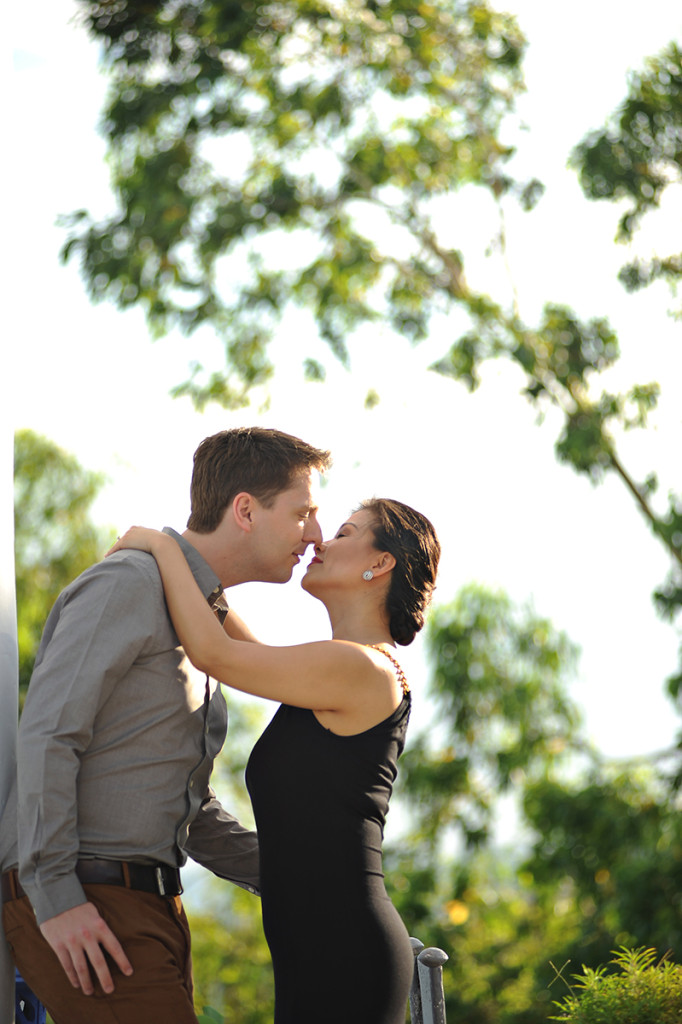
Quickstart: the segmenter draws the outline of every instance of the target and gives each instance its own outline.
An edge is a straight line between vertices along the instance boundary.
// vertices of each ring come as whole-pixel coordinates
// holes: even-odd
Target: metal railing
[[[443,980],[443,967],[449,958],[444,951],[436,947],[425,948],[420,940],[413,937],[410,939],[415,960],[414,972],[409,1001],[411,1024],[446,1024],[446,1019]]]

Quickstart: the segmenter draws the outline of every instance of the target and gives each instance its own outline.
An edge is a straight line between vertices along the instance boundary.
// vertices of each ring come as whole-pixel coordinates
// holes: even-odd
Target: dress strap
[[[402,668],[395,658],[390,653],[380,646],[375,644],[368,644],[367,646],[378,651],[386,656],[391,662],[396,670],[398,682],[401,686],[404,696],[411,692]]]

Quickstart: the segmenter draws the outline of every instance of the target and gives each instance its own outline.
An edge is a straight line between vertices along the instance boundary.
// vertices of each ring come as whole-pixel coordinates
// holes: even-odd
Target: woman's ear
[[[396,566],[396,558],[389,552],[383,551],[385,552],[379,552],[371,568],[375,578],[376,577],[391,571]]]
[[[232,513],[234,521],[238,528],[248,532],[252,530],[255,501],[254,496],[246,492],[241,492],[235,496],[232,505]]]

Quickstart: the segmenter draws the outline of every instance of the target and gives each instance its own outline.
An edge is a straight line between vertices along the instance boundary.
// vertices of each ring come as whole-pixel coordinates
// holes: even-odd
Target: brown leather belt
[[[77,861],[75,871],[78,878],[84,884],[102,884],[119,886],[169,897],[180,895],[183,891],[179,869],[163,864],[146,865],[130,862],[114,861],[102,859],[83,859]],[[9,902],[27,895],[19,882],[17,869],[13,869],[2,874],[1,879],[2,902]]]

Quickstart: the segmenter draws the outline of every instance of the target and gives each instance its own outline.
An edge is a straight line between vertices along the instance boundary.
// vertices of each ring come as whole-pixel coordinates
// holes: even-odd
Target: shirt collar
[[[204,596],[212,607],[224,599],[223,590],[219,579],[195,547],[173,529],[165,526],[162,531],[174,538],[179,545],[188,563],[196,582]]]

